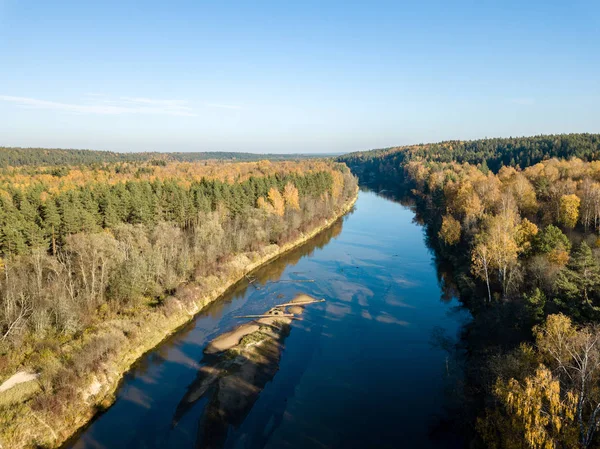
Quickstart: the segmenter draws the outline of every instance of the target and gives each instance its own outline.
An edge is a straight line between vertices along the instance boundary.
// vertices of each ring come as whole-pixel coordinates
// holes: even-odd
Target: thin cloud
[[[523,97],[521,98],[512,98],[508,100],[511,103],[519,105],[533,105],[536,101],[532,98],[527,97]]]
[[[92,95],[98,98],[89,103],[82,103],[82,104],[51,101],[33,98],[14,96],[0,95],[0,101],[12,103],[22,108],[52,110],[83,114],[117,115],[130,114],[164,115],[179,116],[196,116],[192,108],[188,106],[186,101],[178,100],[160,100],[144,98],[139,98],[121,97],[118,99],[112,99],[98,95]]]
[[[226,109],[230,109],[237,110],[242,109],[241,106],[235,105],[224,104],[216,103],[205,103],[205,106],[209,107]]]

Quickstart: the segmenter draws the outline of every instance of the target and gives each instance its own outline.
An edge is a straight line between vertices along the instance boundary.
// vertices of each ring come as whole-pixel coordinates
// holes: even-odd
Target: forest
[[[44,437],[30,433],[23,419],[46,423],[54,429],[50,437],[72,431],[68,424],[90,418],[84,388],[91,380],[111,375],[105,368],[150,340],[158,344],[156,330],[176,327],[198,311],[198,302],[237,276],[244,267],[321,226],[354,200],[357,181],[344,164],[319,160],[272,162],[179,162],[156,160],[79,165],[81,159],[75,154],[76,165],[6,167],[0,171],[0,378],[5,378],[21,368],[40,375],[34,391],[15,391],[14,395],[0,397],[0,439],[16,446],[26,443],[49,444],[47,431]]]
[[[424,223],[439,265],[450,265],[451,272],[440,272],[440,282],[449,295],[457,294],[474,317],[466,327],[456,350],[464,360],[463,408],[458,412],[466,429],[477,429],[471,436],[473,447],[538,449],[600,446],[597,430],[600,422],[600,259],[600,161],[596,161],[600,140],[596,134],[570,135],[444,143],[353,154],[341,158],[365,184],[400,189],[416,201],[419,219]]]
[[[156,152],[120,152],[89,150],[67,149],[32,148],[0,147],[0,168],[23,166],[53,166],[102,164],[124,162],[146,162],[150,161],[167,162],[192,162],[209,160],[249,161],[270,160],[294,160],[308,157],[307,155],[293,154],[259,154],[236,152],[170,152],[166,153]]]
[[[600,134],[563,134],[561,135],[545,135],[530,137],[484,139],[469,141],[450,141],[428,144],[423,144],[352,153],[337,158],[347,164],[356,174],[362,174],[361,182],[366,183],[375,181],[398,182],[403,175],[402,171],[397,169],[412,160],[425,160],[429,162],[453,162],[475,164],[481,164],[484,169],[487,167],[495,173],[503,166],[519,167],[524,168],[550,158],[567,158],[576,157],[586,161],[597,160],[600,155]]]

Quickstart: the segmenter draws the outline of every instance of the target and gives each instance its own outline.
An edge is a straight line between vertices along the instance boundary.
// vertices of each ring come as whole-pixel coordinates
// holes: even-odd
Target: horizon
[[[342,152],[318,153],[288,153],[266,152],[232,151],[217,150],[213,151],[209,150],[203,151],[197,151],[193,150],[189,151],[180,151],[176,150],[170,151],[146,150],[126,150],[122,151],[114,150],[110,150],[99,148],[69,148],[47,147],[30,147],[16,146],[0,145],[0,148],[28,150],[71,151],[107,152],[112,153],[118,153],[122,154],[137,153],[141,154],[146,153],[159,155],[185,153],[189,154],[196,153],[213,153],[236,154],[263,155],[308,155],[315,156],[342,155],[348,153]]]
[[[600,133],[583,131],[576,133],[562,133],[506,136],[488,136],[472,139],[453,139],[441,140],[434,142],[427,142],[409,143],[401,145],[392,145],[376,148],[369,148],[360,150],[348,151],[309,153],[305,153],[263,152],[214,150],[196,151],[197,150],[183,151],[176,150],[170,151],[148,150],[109,150],[101,148],[68,148],[46,147],[31,147],[0,145],[0,148],[4,148],[28,150],[87,151],[125,154],[132,153],[168,154],[191,153],[213,153],[236,154],[265,155],[318,156],[340,156],[349,154],[392,149],[441,144],[451,142],[475,142],[488,140],[517,139],[523,139],[537,137],[568,136],[571,135],[599,135]]]
[[[451,139],[427,142],[409,143],[401,145],[393,145],[376,148],[370,148],[351,151],[329,152],[300,152],[296,153],[286,152],[258,152],[227,150],[182,151],[176,150],[170,151],[148,150],[111,150],[99,148],[69,148],[47,147],[31,147],[0,145],[0,148],[14,149],[35,150],[80,151],[120,153],[120,154],[137,153],[141,154],[145,153],[162,155],[166,154],[191,153],[212,153],[262,155],[287,155],[310,156],[338,156],[356,153],[402,148],[440,144],[451,142],[473,142],[491,140],[514,139],[518,139],[540,137],[563,136],[574,135],[596,135],[600,134],[591,132],[582,131],[577,133],[561,133],[526,135],[496,136],[469,139]]]
[[[1,144],[9,147],[79,149],[120,152],[236,152],[264,154],[336,154],[452,140],[476,140],[492,136],[505,137],[600,132],[596,110],[600,97],[600,87],[596,77],[600,64],[594,55],[600,40],[599,5],[595,2],[505,2],[501,5],[436,2],[403,5],[382,1],[374,3],[308,2],[297,5],[262,2],[259,6],[238,2],[232,5],[180,2],[176,7],[156,2],[107,2],[91,4],[69,1],[48,3],[0,0],[0,54],[7,69],[0,74],[0,120],[3,124]]]

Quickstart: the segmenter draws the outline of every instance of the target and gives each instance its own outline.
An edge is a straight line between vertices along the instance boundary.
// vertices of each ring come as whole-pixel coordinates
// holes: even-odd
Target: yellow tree
[[[512,429],[519,429],[524,432],[523,438],[531,449],[555,449],[559,443],[561,447],[573,447],[577,445],[577,432],[574,424],[577,410],[577,396],[570,392],[562,395],[559,379],[555,377],[547,367],[541,364],[533,376],[526,377],[523,383],[511,378],[507,383],[499,379],[495,386],[495,394],[503,404],[508,412],[514,425]]]
[[[477,175],[477,178],[473,182],[473,187],[479,197],[483,203],[485,212],[489,213],[493,211],[501,195],[501,187],[502,185],[497,176],[490,171],[487,176]]]
[[[532,214],[536,212],[538,205],[535,190],[531,184],[523,174],[518,173],[514,178],[510,188],[515,198],[520,211],[526,214]]]
[[[538,206],[536,198],[535,190],[533,186],[523,173],[516,170],[514,168],[505,166],[501,168],[498,174],[498,177],[502,182],[505,191],[513,195],[520,211],[527,214],[534,213],[537,209]]]
[[[538,233],[538,227],[533,223],[526,218],[521,221],[517,228],[515,240],[519,248],[519,252],[525,253],[530,250],[533,240]]]
[[[568,195],[564,195],[560,197],[559,214],[559,222],[567,228],[572,229],[574,228],[578,220],[579,214],[580,200],[578,196],[574,194],[570,194]]]
[[[594,214],[594,201],[595,187],[593,182],[589,178],[585,178],[581,184],[581,193],[580,218],[581,222],[584,226],[585,231],[587,232]]]
[[[507,207],[501,214],[494,216],[489,220],[487,229],[482,240],[487,245],[490,257],[489,262],[490,266],[498,270],[499,276],[502,286],[504,295],[506,295],[510,283],[512,271],[517,264],[518,254],[520,249],[515,239],[517,234],[517,223],[519,218],[514,209]]]
[[[285,185],[283,196],[286,206],[292,209],[296,210],[300,210],[299,199],[299,193],[297,188],[290,182]]]
[[[281,194],[276,188],[272,187],[268,193],[268,197],[271,204],[272,204],[274,213],[279,216],[283,216],[285,211],[285,203],[284,199]]]
[[[592,197],[591,199],[593,210],[592,215],[593,213],[594,227],[597,230],[600,224],[600,183],[593,183],[591,195]]]
[[[274,213],[274,209],[272,205],[263,197],[259,197],[257,201],[257,207],[269,213]]]
[[[343,190],[344,182],[343,174],[341,172],[337,171],[333,171],[331,172],[333,180],[332,187],[332,195],[334,200],[337,200],[340,196]]]
[[[460,241],[461,233],[461,225],[459,221],[455,219],[452,215],[445,215],[442,219],[442,223],[439,235],[447,245],[454,245]]]
[[[457,185],[449,185],[446,191],[449,195],[450,202],[449,206],[452,211],[465,217],[466,223],[472,223],[484,213],[484,206],[470,181],[464,181]]]
[[[600,330],[597,326],[591,325],[579,328],[573,325],[570,318],[561,314],[549,315],[545,324],[534,329],[538,349],[560,378],[562,386],[572,392],[576,400],[576,416],[580,445],[585,448],[590,447],[594,439],[594,435],[600,424],[600,390],[598,386],[600,379]]]

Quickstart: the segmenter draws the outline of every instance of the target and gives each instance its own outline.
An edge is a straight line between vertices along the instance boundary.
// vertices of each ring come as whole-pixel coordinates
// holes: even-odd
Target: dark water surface
[[[195,320],[142,359],[126,377],[118,393],[117,402],[64,447],[78,449],[201,448],[199,433],[207,400],[201,399],[173,424],[177,406],[196,377],[206,343],[221,333],[230,330],[243,320],[235,319],[235,315],[258,314],[302,292],[327,301],[307,306],[302,321],[294,322],[281,357],[279,369],[248,413],[231,426],[224,448],[448,448],[461,447],[460,440],[441,430],[452,369],[439,342],[442,335],[454,338],[469,315],[459,309],[456,299],[443,300],[431,252],[426,246],[422,227],[413,222],[414,214],[411,209],[371,192],[361,192],[354,212],[302,247],[282,257],[254,273],[261,283],[258,289],[244,282],[198,315]],[[315,282],[290,282],[311,279]]]

